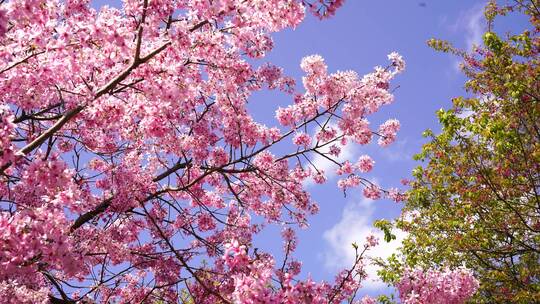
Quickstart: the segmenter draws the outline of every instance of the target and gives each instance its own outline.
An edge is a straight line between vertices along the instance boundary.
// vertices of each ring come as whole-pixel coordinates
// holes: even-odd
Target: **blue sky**
[[[465,79],[459,71],[457,58],[436,52],[425,45],[427,40],[434,37],[448,40],[458,47],[470,49],[474,43],[479,44],[484,30],[482,8],[486,1],[470,0],[440,1],[431,0],[348,0],[333,19],[320,21],[310,16],[297,28],[274,34],[275,48],[258,64],[268,61],[283,67],[286,73],[296,78],[299,83],[302,75],[299,64],[303,56],[317,53],[324,57],[331,73],[340,70],[354,70],[361,74],[371,72],[374,66],[388,64],[386,55],[393,51],[399,52],[407,62],[407,70],[395,79],[392,85],[400,87],[395,91],[395,102],[369,118],[373,126],[377,126],[389,118],[398,118],[402,126],[397,142],[385,149],[372,145],[361,147],[355,146],[347,151],[354,161],[361,154],[369,154],[376,162],[375,169],[367,176],[385,187],[400,186],[400,179],[410,177],[410,171],[419,164],[411,160],[412,156],[419,151],[424,140],[420,134],[427,128],[439,130],[434,111],[451,106],[451,98],[464,94],[463,87]],[[350,265],[353,253],[351,242],[362,243],[366,233],[372,230],[371,225],[375,219],[397,217],[401,206],[391,201],[383,200],[373,202],[363,199],[359,191],[349,191],[346,198],[336,187],[337,178],[333,178],[324,186],[308,186],[313,198],[320,204],[320,213],[310,219],[310,228],[299,232],[300,241],[295,257],[303,262],[304,275],[309,273],[314,280],[332,280],[337,269]],[[278,106],[284,106],[292,102],[287,96],[272,92],[262,92],[254,95],[250,102],[254,117],[268,125],[275,125],[274,112]],[[278,226],[267,230],[255,241],[255,246],[265,250],[274,251],[281,246]],[[368,282],[360,293],[377,294],[382,285]],[[374,254],[388,254],[396,245],[381,245]],[[94,7],[106,3],[117,6],[118,1],[93,1]]]

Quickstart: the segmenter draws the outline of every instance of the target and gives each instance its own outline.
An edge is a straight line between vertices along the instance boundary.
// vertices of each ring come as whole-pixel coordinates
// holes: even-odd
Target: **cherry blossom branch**
[[[184,267],[205,290],[209,293],[217,297],[225,303],[228,304],[232,304],[230,301],[226,300],[223,296],[207,286],[202,280],[191,268],[187,263],[185,259],[179,254],[170,241],[159,226],[154,219],[148,212],[143,202],[140,205],[143,209],[148,218],[156,229],[161,237],[180,262]]]
[[[142,34],[142,25],[139,30],[140,35],[138,35],[137,46],[135,53],[135,57],[131,65],[101,88],[94,95],[93,100],[97,99],[111,90],[122,81],[128,77],[134,69],[148,61],[171,45],[171,40],[165,43],[151,52],[147,55],[139,59],[141,45],[139,44]],[[80,105],[68,111],[50,128],[17,152],[17,154],[22,156],[26,155],[38,147],[50,137],[54,135],[58,131],[68,122],[87,107],[86,103],[85,105]],[[203,21],[191,28],[190,31],[192,32],[209,23],[207,21]],[[9,163],[0,168],[0,173],[4,173],[6,169],[10,167],[12,163]]]

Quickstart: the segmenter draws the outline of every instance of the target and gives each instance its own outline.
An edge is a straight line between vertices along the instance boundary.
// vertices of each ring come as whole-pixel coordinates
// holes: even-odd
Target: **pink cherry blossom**
[[[377,302],[378,301],[368,296],[364,296],[360,301],[359,304],[376,304]]]
[[[293,142],[295,145],[302,146],[305,148],[309,147],[311,144],[311,138],[308,134],[301,132],[299,132],[294,136],[293,141]]]
[[[366,155],[361,155],[363,156],[360,156],[355,166],[357,167],[360,172],[364,173],[368,172],[372,170],[375,162],[374,162],[370,156]]]
[[[370,185],[364,188],[363,193],[366,198],[373,199],[373,200],[380,199],[382,195],[382,193],[381,189],[377,186],[373,184],[370,184]]]
[[[369,234],[366,238],[366,246],[373,247],[377,246],[379,243],[379,241],[377,237],[372,234]]]
[[[405,70],[405,62],[402,57],[402,56],[397,53],[398,52],[393,52],[388,55],[388,59],[392,62],[392,64],[395,68],[395,73],[399,73]]]
[[[13,121],[14,117],[8,107],[4,105],[0,105],[0,167],[12,162],[15,160],[15,148],[11,141],[14,135],[14,131],[16,127]]]
[[[407,195],[405,193],[401,192],[396,188],[389,188],[387,192],[387,196],[391,199],[396,202],[400,202],[403,201],[407,199]]]
[[[319,172],[315,173],[313,176],[313,181],[318,184],[322,184],[326,182],[327,179],[325,175],[323,170],[319,170]]]
[[[353,165],[348,161],[345,161],[336,171],[337,174],[340,175],[346,175],[351,174],[353,173],[355,169]]]
[[[400,298],[403,303],[410,304],[432,303],[437,304],[458,304],[465,303],[475,293],[478,288],[479,284],[470,270],[463,268],[453,270],[445,269],[440,271],[434,270],[430,270],[424,271],[420,269],[405,269],[401,279],[396,286],[398,289]]]
[[[6,15],[6,11],[4,10],[0,10],[0,39],[4,36],[7,31],[7,25],[8,21]]]
[[[379,127],[379,133],[381,137],[379,138],[378,143],[379,145],[383,146],[383,147],[388,145],[395,141],[397,132],[400,128],[400,122],[394,119],[390,119],[383,124]]]

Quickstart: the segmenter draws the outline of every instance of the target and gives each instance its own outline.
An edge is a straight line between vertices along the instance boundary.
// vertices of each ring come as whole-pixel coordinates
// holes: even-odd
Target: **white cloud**
[[[483,13],[484,11],[484,5],[479,5],[474,7],[466,14],[465,21],[466,36],[465,40],[468,51],[472,49],[474,45],[480,45],[482,42],[483,26],[485,21]]]
[[[482,36],[484,29],[485,22],[484,15],[484,3],[480,3],[468,9],[461,11],[457,19],[454,23],[449,25],[449,31],[456,33],[464,34],[464,41],[468,50],[471,50],[474,45],[480,45],[482,41]],[[443,21],[447,23],[447,20]]]
[[[465,47],[467,51],[471,51],[475,45],[477,46],[482,44],[482,37],[484,30],[485,21],[484,14],[484,3],[480,3],[467,10],[461,12],[457,20],[454,24],[450,26],[450,30],[454,32],[460,33],[464,33],[464,37]],[[456,61],[454,67],[459,70],[460,61]]]
[[[391,254],[396,252],[406,234],[402,231],[395,231],[397,239],[389,243],[384,241],[384,234],[372,226],[374,208],[373,201],[365,198],[357,202],[349,202],[345,207],[340,221],[330,229],[324,232],[323,237],[329,245],[324,255],[326,265],[330,270],[335,270],[347,268],[354,264],[355,253],[351,244],[354,242],[361,246],[365,243],[365,239],[369,234],[373,234],[379,238],[379,245],[369,251],[367,256],[372,257],[388,258]],[[386,284],[377,279],[377,271],[378,267],[374,265],[369,265],[366,267],[368,279],[361,284],[365,289],[378,289],[386,287]]]

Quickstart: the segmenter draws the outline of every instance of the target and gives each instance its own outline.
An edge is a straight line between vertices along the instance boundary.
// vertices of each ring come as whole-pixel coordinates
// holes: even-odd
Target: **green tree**
[[[424,163],[414,170],[408,200],[405,204],[402,217],[395,223],[397,227],[410,233],[402,247],[400,259],[395,257],[386,262],[386,268],[380,274],[388,281],[395,281],[404,267],[457,267],[463,265],[473,270],[482,285],[473,303],[540,303],[540,74],[539,62],[540,42],[540,0],[515,0],[502,5],[491,2],[484,9],[489,31],[483,35],[484,46],[477,48],[470,53],[457,49],[445,41],[429,40],[430,47],[460,56],[463,60],[463,70],[468,78],[465,87],[472,97],[455,97],[452,109],[438,111],[437,115],[443,130],[437,135],[428,130],[424,134],[430,140],[415,158]],[[518,14],[528,18],[530,27],[517,35],[499,35],[494,32],[494,20],[508,14]]]

